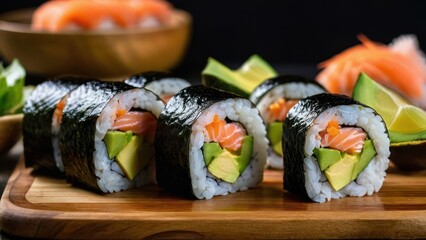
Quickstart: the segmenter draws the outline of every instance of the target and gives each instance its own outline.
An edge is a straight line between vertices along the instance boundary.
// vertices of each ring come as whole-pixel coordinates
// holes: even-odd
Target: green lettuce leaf
[[[24,68],[20,64],[18,60],[14,60],[7,68],[3,68],[0,64],[0,116],[2,115],[13,114],[21,112],[24,102],[24,91],[25,77],[26,73]]]

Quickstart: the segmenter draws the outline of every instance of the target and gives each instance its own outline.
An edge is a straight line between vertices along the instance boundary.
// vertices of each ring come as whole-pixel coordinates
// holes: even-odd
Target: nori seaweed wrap
[[[386,126],[381,116],[372,109],[346,96],[327,94],[323,93],[306,98],[301,100],[290,110],[284,123],[283,130],[282,144],[284,155],[284,189],[317,202],[323,202],[332,198],[339,198],[347,196],[360,196],[369,195],[380,190],[384,180],[389,161],[389,138]]]
[[[201,199],[209,199],[216,195],[223,195],[256,186],[262,180],[265,161],[267,144],[265,128],[258,111],[251,102],[234,94],[201,86],[192,86],[182,90],[170,100],[160,115],[158,122],[155,147],[156,153],[156,165],[157,181],[159,186],[180,195]],[[249,153],[246,165],[232,176],[223,174],[214,167],[215,161],[219,161],[222,155],[226,155],[229,151],[219,138],[212,138],[207,128],[216,122],[225,126],[232,125],[237,129],[244,129],[245,132],[241,148],[240,159],[246,149],[252,148],[252,152]],[[214,146],[218,151],[213,159],[208,164],[205,157],[209,155],[206,151],[206,145]],[[224,164],[231,163],[235,165],[229,167],[228,172],[235,172],[235,166],[242,166],[242,163],[230,158]],[[249,139],[251,135],[251,144],[245,144],[244,139]]]
[[[26,102],[23,110],[24,114],[23,125],[23,129],[24,151],[26,167],[32,167],[37,170],[42,169],[47,170],[47,172],[59,173],[54,157],[54,153],[52,143],[52,118],[58,104],[64,96],[79,86],[79,82],[87,80],[86,78],[75,77],[71,76],[62,76],[47,81],[37,86],[29,98]]]
[[[156,119],[165,104],[154,93],[143,88],[135,88],[127,84],[93,81],[86,83],[75,90],[69,96],[67,105],[63,111],[62,127],[60,133],[60,143],[66,178],[71,182],[102,192],[117,192],[138,185],[153,182],[153,158],[147,160],[145,165],[136,170],[134,169],[136,160],[142,160],[143,155],[147,156],[150,146],[146,147],[145,151],[138,151],[145,142],[141,139],[148,136],[139,136],[140,132],[123,128],[114,129],[119,118],[131,114],[138,116],[142,114],[153,115],[154,125],[149,125],[155,133]],[[126,141],[119,151],[126,151],[126,147],[134,144],[136,149],[130,149],[130,153],[136,153],[135,159],[125,159],[121,162],[119,158],[120,153],[113,155],[107,145],[107,136],[122,135],[126,134],[130,131],[129,137],[125,137]],[[141,128],[147,122],[136,122]],[[125,165],[126,161],[131,161],[131,165]]]

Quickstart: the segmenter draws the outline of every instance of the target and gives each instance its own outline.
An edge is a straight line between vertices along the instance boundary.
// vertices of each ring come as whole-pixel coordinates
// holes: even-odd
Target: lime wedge
[[[212,58],[208,58],[208,63],[202,73],[202,81],[203,85],[233,92],[243,96],[248,97],[253,90],[262,82],[277,75],[276,71],[264,60],[259,55],[253,55],[239,68],[236,70],[232,70],[227,67],[216,60]]]
[[[426,139],[426,112],[415,106],[410,104],[404,99],[396,93],[391,90],[386,88],[373,80],[365,74],[361,73],[354,88],[353,95],[354,99],[371,107],[377,111],[382,117],[387,125],[392,143],[397,143],[414,141]]]

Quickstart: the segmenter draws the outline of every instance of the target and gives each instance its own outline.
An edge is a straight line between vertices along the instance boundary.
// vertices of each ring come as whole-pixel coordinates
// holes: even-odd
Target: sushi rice
[[[146,83],[145,88],[152,91],[159,96],[168,95],[172,96],[179,92],[181,90],[185,88],[190,86],[190,83],[185,80],[179,78],[175,78],[171,77],[172,78],[166,78]]]
[[[225,195],[238,191],[242,191],[255,186],[261,182],[263,178],[263,172],[266,162],[268,143],[265,126],[257,110],[250,101],[243,99],[229,99],[214,104],[202,113],[192,127],[192,133],[190,139],[189,159],[192,188],[195,196],[199,199],[210,199],[214,196],[219,195]],[[213,121],[215,115],[219,115],[219,117],[223,119],[227,118],[233,121],[241,123],[246,129],[248,135],[253,135],[254,141],[252,158],[248,166],[235,183],[230,183],[216,179],[213,175],[209,173],[205,164],[203,156],[202,147],[205,142],[210,142],[208,135],[205,131],[205,126],[209,124]]]
[[[305,140],[304,152],[305,156],[304,160],[305,182],[305,187],[309,197],[314,201],[319,202],[323,202],[348,196],[358,196],[371,195],[375,192],[379,191],[384,181],[386,174],[385,170],[388,169],[390,152],[390,141],[388,137],[386,127],[381,117],[375,114],[373,110],[359,105],[343,105],[328,109],[318,116],[309,130]],[[326,176],[321,172],[317,160],[313,154],[313,150],[320,147],[321,138],[318,138],[320,132],[326,128],[328,123],[336,115],[340,125],[355,126],[361,127],[373,141],[374,146],[377,154],[371,161],[367,167],[361,172],[357,178],[339,191],[335,191],[328,182]]]

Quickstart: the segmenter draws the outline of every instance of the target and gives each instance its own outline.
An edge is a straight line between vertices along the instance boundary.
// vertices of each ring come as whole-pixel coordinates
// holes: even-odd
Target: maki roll
[[[78,81],[86,81],[89,79],[69,76],[64,76],[50,80],[38,85],[32,93],[30,97],[26,102],[24,108],[23,132],[24,140],[24,147],[25,163],[27,167],[32,167],[36,170],[40,169],[44,169],[50,172],[57,173],[64,171],[60,159],[60,153],[57,138],[58,130],[60,126],[61,112],[63,105],[66,101],[67,96],[71,91],[79,86]]]
[[[319,94],[301,100],[290,110],[284,123],[283,133],[284,171],[284,188],[292,192],[306,197],[317,202],[324,202],[331,199],[336,199],[348,196],[360,196],[369,195],[380,190],[386,175],[385,171],[388,167],[390,151],[390,142],[387,129],[382,117],[371,108],[345,96],[326,94]]]
[[[179,194],[202,199],[209,199],[217,195],[225,195],[253,187],[260,183],[263,178],[263,170],[266,162],[267,148],[266,130],[259,112],[251,102],[234,94],[201,86],[192,86],[184,89],[172,98],[161,113],[158,122],[155,147],[156,151],[157,181],[160,187]]]
[[[168,72],[160,72],[150,71],[152,72],[147,72],[131,76],[131,77],[125,80],[125,83],[135,87],[144,87],[147,89],[152,91],[159,96],[163,101],[167,103],[170,99],[170,98],[176,94],[181,90],[191,85],[189,82],[183,79],[174,77]]]
[[[252,93],[249,98],[258,108],[267,126],[267,134],[270,144],[268,151],[267,165],[273,168],[283,169],[283,163],[282,159],[283,155],[281,139],[282,139],[282,135],[283,123],[289,110],[301,99],[313,95],[326,92],[326,91],[321,85],[314,81],[300,76],[284,75],[282,76],[278,76],[267,80],[258,86]]]
[[[71,92],[68,98],[67,103],[63,111],[62,122],[59,137],[66,178],[73,183],[106,193],[111,192],[116,192],[155,181],[154,149],[153,145],[158,117],[164,104],[159,97],[152,92],[143,88],[136,88],[123,83],[112,83],[93,81],[88,82]]]

